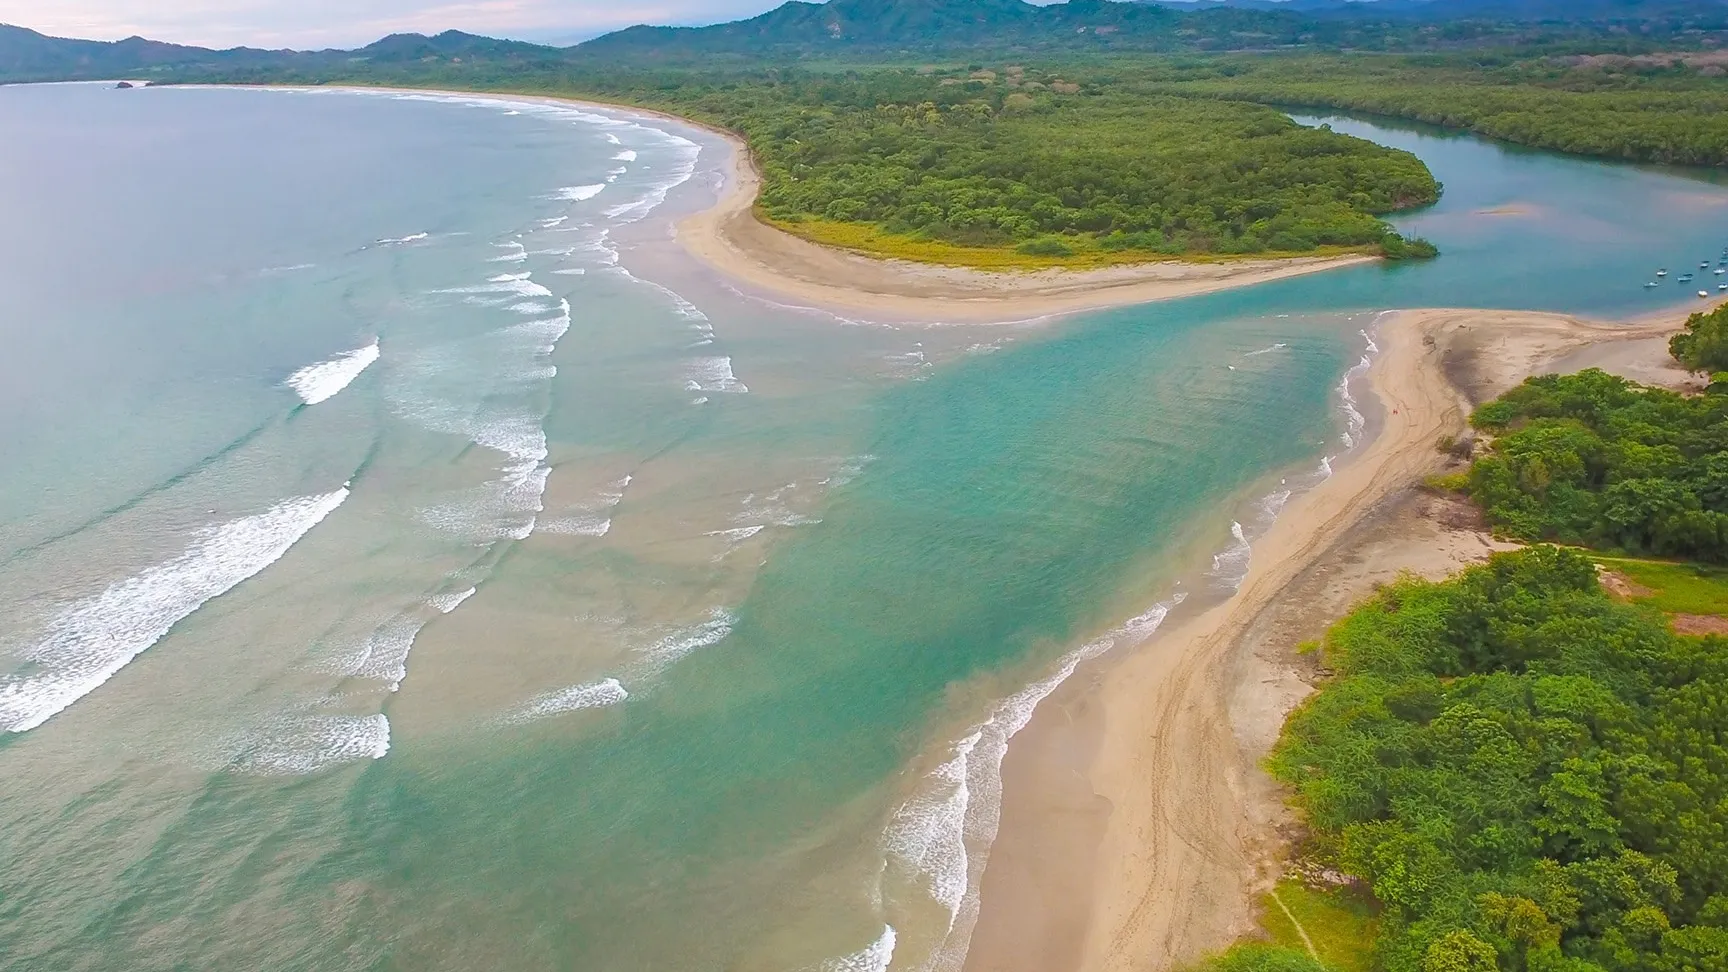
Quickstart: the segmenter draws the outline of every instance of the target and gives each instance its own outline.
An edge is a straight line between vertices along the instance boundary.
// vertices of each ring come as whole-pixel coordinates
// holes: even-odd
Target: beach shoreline
[[[1204,294],[1335,269],[1380,262],[1380,257],[1364,254],[1205,263],[1165,261],[1082,270],[988,271],[874,257],[813,243],[761,221],[753,212],[761,181],[746,144],[733,133],[681,119],[723,139],[731,149],[726,182],[717,204],[685,217],[678,225],[678,239],[688,253],[724,276],[776,297],[833,311],[944,323],[993,323],[1016,322]]]
[[[1423,478],[1459,462],[1437,447],[1444,438],[1466,436],[1469,410],[1534,374],[1596,366],[1647,382],[1683,387],[1692,377],[1652,357],[1697,305],[1687,305],[1618,325],[1541,312],[1440,309],[1397,311],[1387,316],[1372,336],[1382,348],[1366,373],[1379,430],[1324,481],[1293,499],[1254,548],[1248,573],[1233,597],[1181,618],[1129,653],[1098,659],[1052,695],[1018,736],[1003,763],[1001,823],[981,885],[980,916],[966,967],[971,972],[1162,970],[1199,959],[1258,929],[1257,899],[1280,874],[1291,821],[1278,787],[1259,767],[1289,712],[1311,691],[1312,663],[1293,652],[1374,588],[1404,570],[1438,578],[1505,548],[1479,527],[1435,524],[1470,516],[1420,492]]]
[[[757,219],[754,208],[761,181],[747,144],[733,131],[652,108],[541,93],[353,85],[281,86],[282,90],[386,92],[537,102],[636,114],[700,130],[723,142],[729,153],[721,166],[723,182],[715,202],[680,217],[675,230],[678,245],[708,269],[764,298],[848,316],[950,324],[1014,323],[1229,290],[1323,271],[1383,262],[1371,254],[1234,260],[1210,263],[1171,260],[1079,270],[992,271],[875,257],[810,242]]]

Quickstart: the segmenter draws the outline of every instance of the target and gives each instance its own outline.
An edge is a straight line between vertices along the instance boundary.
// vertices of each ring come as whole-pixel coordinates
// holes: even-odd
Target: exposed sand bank
[[[848,313],[955,323],[1014,321],[1201,294],[1379,260],[1368,255],[1199,263],[1172,261],[1084,270],[1047,270],[1031,272],[994,272],[875,258],[811,243],[757,220],[752,210],[761,182],[744,143],[728,132],[708,128],[731,144],[733,155],[728,182],[718,205],[687,217],[678,227],[679,239],[687,251],[720,272],[778,299]]]
[[[1289,711],[1310,691],[1312,661],[1293,653],[1373,588],[1405,570],[1439,578],[1502,547],[1479,528],[1468,507],[1421,494],[1415,484],[1454,461],[1435,446],[1442,437],[1462,435],[1471,405],[1496,395],[1532,374],[1597,366],[1643,381],[1682,384],[1688,376],[1656,358],[1653,352],[1699,303],[1632,324],[1593,323],[1554,314],[1465,310],[1406,311],[1387,318],[1376,338],[1382,349],[1367,375],[1380,410],[1378,434],[1322,484],[1292,500],[1272,529],[1255,544],[1249,573],[1234,598],[1181,620],[1127,656],[1103,659],[1054,693],[1015,742],[1005,762],[1001,830],[982,884],[982,910],[967,967],[972,971],[1163,970],[1224,947],[1256,927],[1255,897],[1277,877],[1288,819],[1276,786],[1258,767]]]

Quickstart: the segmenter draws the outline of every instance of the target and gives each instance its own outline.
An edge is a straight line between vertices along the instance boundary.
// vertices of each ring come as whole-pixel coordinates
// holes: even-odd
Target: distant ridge
[[[1041,6],[1018,0],[794,0],[754,18],[703,27],[633,26],[566,49],[450,31],[434,35],[394,34],[356,50],[295,51],[242,48],[214,50],[138,38],[107,42],[50,37],[26,28],[0,25],[0,81],[172,76],[190,73],[236,74],[290,70],[311,78],[356,64],[482,64],[521,66],[614,61],[675,63],[718,58],[762,59],[984,51],[1010,55],[1016,52],[1226,50],[1320,47],[1378,49],[1398,25],[1412,37],[1411,22],[1458,22],[1461,39],[1493,38],[1496,25],[1549,24],[1646,37],[1697,37],[1700,32],[1728,32],[1728,0],[1174,0],[1077,0]]]

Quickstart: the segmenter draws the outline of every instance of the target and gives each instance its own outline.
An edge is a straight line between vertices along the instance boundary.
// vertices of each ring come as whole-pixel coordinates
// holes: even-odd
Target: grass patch
[[[1300,881],[1286,878],[1275,887],[1283,908],[1268,895],[1263,904],[1263,926],[1276,945],[1306,952],[1306,943],[1283,909],[1288,909],[1306,932],[1321,960],[1327,965],[1342,972],[1369,972],[1372,966],[1373,946],[1378,930],[1377,908],[1367,894],[1347,888],[1321,891],[1310,888]]]
[[[1668,614],[1728,616],[1728,568],[1666,561],[1595,556],[1595,560],[1603,566],[1622,574],[1635,583],[1653,591],[1652,595],[1633,598],[1637,603],[1648,605]]]
[[[1344,247],[1325,247],[1299,253],[1272,251],[1249,254],[1194,254],[1174,255],[1145,251],[1103,249],[1086,237],[1042,238],[1037,243],[1059,243],[1070,252],[1060,253],[1055,246],[965,246],[906,235],[890,234],[871,224],[815,220],[791,221],[765,220],[782,230],[816,243],[885,258],[985,270],[1017,270],[1032,271],[1054,268],[1083,269],[1162,262],[1210,264],[1303,257],[1333,257],[1366,251]]]

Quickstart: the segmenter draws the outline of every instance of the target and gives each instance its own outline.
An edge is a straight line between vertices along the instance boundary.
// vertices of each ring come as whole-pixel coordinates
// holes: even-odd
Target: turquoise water
[[[674,218],[712,198],[722,150],[705,135],[659,123],[523,104],[379,95],[71,87],[0,88],[4,207],[21,229],[0,240],[0,283],[9,295],[0,400],[0,691],[0,951],[22,968],[659,969],[955,968],[964,956],[1007,738],[1076,659],[1145,640],[1180,597],[1227,592],[1257,530],[1359,430],[1339,389],[1384,308],[1431,305],[1537,307],[1620,315],[1673,304],[1686,293],[1641,287],[1658,264],[1678,269],[1721,253],[1727,191],[1700,177],[1507,151],[1469,139],[1334,120],[1334,126],[1418,151],[1448,186],[1440,205],[1399,221],[1446,251],[1432,264],[1361,268],[1220,295],[1019,327],[944,327],[844,321],[743,296],[680,257],[670,238]]]

